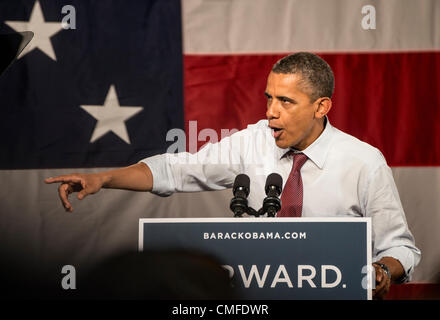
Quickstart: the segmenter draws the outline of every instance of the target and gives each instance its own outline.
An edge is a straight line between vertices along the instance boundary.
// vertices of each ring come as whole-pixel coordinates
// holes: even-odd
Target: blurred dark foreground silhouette
[[[219,299],[226,300],[238,298],[227,272],[215,257],[199,252],[176,250],[152,251],[124,253],[110,258],[100,264],[89,273],[84,280],[83,285],[85,292],[84,297],[90,299],[144,299],[175,300],[186,299],[190,300],[199,299]]]
[[[232,300],[240,298],[227,272],[216,257],[205,253],[178,249],[170,250],[147,250],[143,252],[132,251],[115,254],[105,259],[86,272],[77,267],[75,274],[76,280],[75,289],[63,290],[61,283],[63,275],[59,266],[44,270],[30,267],[29,263],[24,263],[3,258],[0,267],[0,285],[2,299],[60,299],[64,300],[87,299],[121,299],[164,300]]]

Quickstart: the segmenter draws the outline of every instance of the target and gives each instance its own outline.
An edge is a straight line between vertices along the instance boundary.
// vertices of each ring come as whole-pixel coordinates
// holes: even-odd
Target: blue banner
[[[370,219],[366,218],[318,218],[314,219],[264,218],[241,218],[185,219],[140,219],[140,249],[163,249],[178,248],[191,249],[208,252],[216,256],[221,260],[245,298],[251,299],[371,299],[371,290],[367,290],[368,277],[367,268],[371,263]]]

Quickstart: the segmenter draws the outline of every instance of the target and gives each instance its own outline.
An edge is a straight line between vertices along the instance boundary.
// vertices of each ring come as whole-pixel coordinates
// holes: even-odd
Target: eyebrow
[[[283,96],[278,96],[276,97],[278,100],[282,100],[287,101],[291,103],[296,103],[296,101],[290,98]]]
[[[297,102],[293,99],[285,96],[277,96],[275,97],[279,100],[282,100],[287,101],[291,103],[295,103]],[[264,93],[267,98],[272,98],[272,96],[268,93],[266,92]]]

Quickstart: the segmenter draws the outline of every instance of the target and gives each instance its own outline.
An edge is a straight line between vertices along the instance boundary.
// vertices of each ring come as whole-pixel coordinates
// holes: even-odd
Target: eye
[[[291,102],[291,101],[285,98],[282,98],[280,99],[283,104],[290,104]]]
[[[281,96],[278,98],[282,105],[286,107],[291,107],[289,106],[293,105],[297,104],[297,102],[291,98],[282,96]]]
[[[266,96],[267,102],[267,106],[271,105],[272,101],[272,96],[271,96],[267,94],[264,96]]]

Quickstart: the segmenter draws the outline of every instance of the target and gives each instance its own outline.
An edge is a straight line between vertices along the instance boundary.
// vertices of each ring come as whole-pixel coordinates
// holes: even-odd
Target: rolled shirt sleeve
[[[246,148],[245,140],[249,137],[245,129],[223,139],[219,142],[206,144],[199,152],[192,154],[187,152],[162,154],[147,158],[140,161],[146,164],[151,170],[153,177],[153,186],[152,193],[162,196],[167,196],[177,192],[191,192],[215,190],[220,190],[232,187],[236,175],[243,171],[243,164],[242,158]]]
[[[372,217],[373,259],[376,261],[384,257],[391,257],[397,259],[402,265],[405,271],[405,275],[401,280],[401,282],[409,281],[415,266],[419,263],[421,256],[421,252],[415,245],[415,240],[408,227],[404,212],[392,174],[391,169],[384,163],[372,172],[367,188],[366,197],[367,195],[366,215]]]

